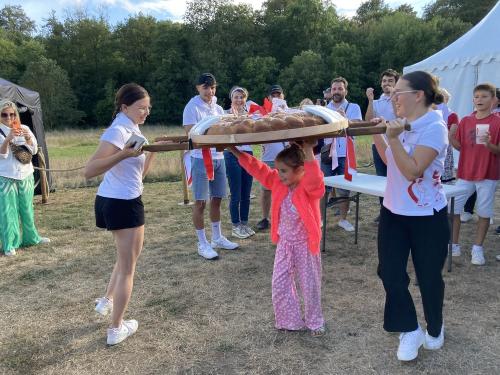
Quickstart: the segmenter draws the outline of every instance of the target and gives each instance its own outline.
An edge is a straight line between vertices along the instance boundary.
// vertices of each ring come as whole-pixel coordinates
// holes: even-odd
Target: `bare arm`
[[[370,87],[366,91],[366,95],[368,99],[368,105],[367,110],[365,116],[365,120],[368,121],[369,121],[375,117],[374,112],[373,106],[374,94],[374,89]]]
[[[96,151],[87,163],[84,172],[85,179],[89,179],[95,177],[104,173],[121,161],[129,157],[139,156],[142,152],[142,150],[134,150],[133,145],[122,150],[108,142],[104,141],[101,141]]]
[[[228,152],[229,150],[237,159],[241,154],[241,152],[234,146],[231,146],[227,147]]]
[[[485,142],[485,145],[493,154],[498,155],[500,154],[500,144],[496,145],[490,142],[492,141],[491,136],[489,132],[487,132],[483,137],[482,141]]]
[[[190,124],[192,125],[184,125],[184,129],[187,135],[189,135],[189,132],[194,125],[195,124]]]

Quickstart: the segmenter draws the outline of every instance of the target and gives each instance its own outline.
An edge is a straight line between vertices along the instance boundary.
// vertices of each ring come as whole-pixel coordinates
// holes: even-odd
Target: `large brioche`
[[[272,115],[256,120],[246,117],[240,117],[224,118],[220,121],[209,128],[206,133],[208,135],[221,135],[236,134],[253,133],[273,131],[302,128],[324,124],[327,122],[321,117],[304,113],[287,113],[281,112],[279,113],[273,113]]]

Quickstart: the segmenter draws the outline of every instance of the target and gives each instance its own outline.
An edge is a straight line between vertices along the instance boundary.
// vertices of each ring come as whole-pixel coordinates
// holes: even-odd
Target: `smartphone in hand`
[[[134,133],[132,133],[132,134],[125,144],[125,147],[132,147],[136,150],[140,149],[143,145],[148,144],[148,142],[146,138],[141,135]]]

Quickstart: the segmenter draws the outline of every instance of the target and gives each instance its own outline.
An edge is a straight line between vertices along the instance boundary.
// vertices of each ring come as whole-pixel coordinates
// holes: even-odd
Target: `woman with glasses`
[[[115,96],[115,109],[111,125],[104,131],[97,149],[86,165],[84,177],[88,179],[104,174],[103,179],[98,189],[95,204],[96,226],[111,231],[115,242],[117,258],[107,288],[105,296],[97,300],[95,310],[102,315],[111,314],[111,325],[107,332],[107,345],[118,344],[136,332],[138,325],[137,320],[123,320],[124,314],[131,296],[136,263],[143,247],[144,231],[144,207],[141,199],[143,188],[142,180],[147,173],[152,163],[154,153],[144,154],[141,148],[128,141],[132,136],[136,139],[141,139],[142,135],[139,126],[143,124],[150,113],[150,98],[148,92],[142,87],[133,83],[122,85]]]
[[[0,222],[1,234],[0,238],[3,251],[6,256],[15,256],[18,248],[50,242],[48,238],[40,237],[36,229],[34,222],[33,198],[34,192],[34,169],[31,161],[21,161],[16,158],[14,150],[15,146],[22,146],[34,156],[37,151],[37,140],[27,125],[21,125],[18,109],[13,102],[3,99],[0,103],[1,122],[0,127]]]
[[[231,195],[229,205],[230,213],[232,224],[232,235],[237,238],[244,239],[256,234],[248,224],[249,211],[250,207],[250,195],[252,186],[253,178],[239,165],[238,160],[230,151],[224,150],[224,157],[227,177]],[[235,86],[230,90],[231,108],[225,112],[237,116],[247,116],[246,102],[248,97],[248,91],[244,88]],[[237,146],[239,151],[253,155],[252,149],[250,145]]]
[[[380,218],[378,234],[378,252],[379,260],[378,273],[383,283],[386,294],[384,317],[384,330],[400,333],[397,357],[401,362],[416,359],[420,347],[433,350],[441,348],[444,342],[444,329],[442,312],[444,295],[444,284],[441,272],[446,258],[449,233],[447,214],[447,202],[440,180],[444,170],[444,164],[448,143],[448,130],[440,112],[432,110],[432,105],[443,103],[443,98],[435,78],[426,72],[418,71],[406,74],[398,80],[392,95],[398,119],[387,122],[386,140],[382,135],[373,136],[378,151],[387,166],[387,183]],[[414,304],[408,289],[409,283],[407,264],[410,252],[421,294],[427,331],[423,331],[418,322]],[[404,131],[405,122],[411,123],[411,131]]]

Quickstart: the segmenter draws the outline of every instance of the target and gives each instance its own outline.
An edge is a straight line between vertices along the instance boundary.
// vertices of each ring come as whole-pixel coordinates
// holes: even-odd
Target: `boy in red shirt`
[[[496,87],[490,84],[480,84],[474,88],[474,95],[473,100],[476,111],[462,119],[458,126],[453,126],[450,130],[450,140],[454,148],[460,151],[460,155],[457,176],[458,180],[456,185],[466,187],[467,193],[456,198],[454,212],[453,243],[452,256],[460,256],[460,248],[458,241],[460,226],[460,219],[459,214],[463,209],[466,201],[476,190],[477,194],[477,204],[478,224],[475,241],[472,250],[471,263],[475,265],[485,265],[485,260],[482,246],[493,214],[494,199],[496,186],[500,177],[500,117],[491,113],[491,108],[496,96]]]

